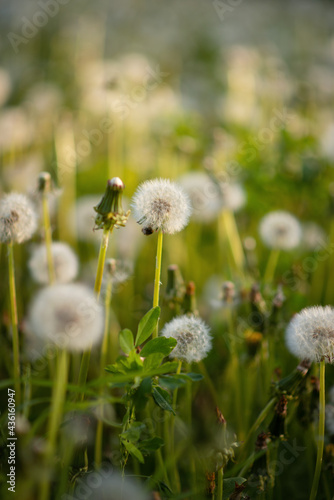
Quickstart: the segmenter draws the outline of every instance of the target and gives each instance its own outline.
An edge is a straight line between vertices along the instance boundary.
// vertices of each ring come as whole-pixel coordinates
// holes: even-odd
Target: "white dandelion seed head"
[[[15,243],[22,243],[30,239],[33,235],[37,228],[37,221],[38,217],[33,205],[25,195],[13,192],[6,195],[0,200],[0,241],[6,243],[12,240]]]
[[[327,404],[325,408],[326,416],[326,420],[325,418],[326,423],[326,427],[328,432],[331,436],[334,436],[334,405],[332,404]]]
[[[301,226],[297,218],[288,212],[284,211],[274,211],[267,214],[261,219],[259,229],[260,235],[265,245],[270,248],[285,250],[290,250],[298,246],[301,242],[302,232]]]
[[[70,351],[84,351],[88,349],[93,345],[98,344],[102,339],[104,323],[104,315],[102,306],[97,301],[95,295],[90,289],[83,285],[79,284],[56,284],[40,291],[35,298],[30,308],[28,319],[28,331],[33,334],[45,344],[55,344],[60,348]]]
[[[187,225],[191,212],[190,200],[181,187],[167,179],[156,179],[143,182],[136,191],[132,202],[133,214],[138,223],[142,224],[144,228],[149,228],[155,231],[161,230],[167,234],[173,234],[179,232]]]
[[[171,353],[170,356],[178,359],[187,361],[189,363],[194,362],[198,362],[205,358],[211,349],[212,345],[212,341],[209,328],[202,319],[192,316],[184,315],[174,319],[165,325],[161,333],[162,336],[169,338],[171,337],[177,339],[177,345]]]
[[[323,359],[331,364],[334,360],[334,309],[330,306],[314,306],[304,309],[293,317],[286,330],[286,344],[291,353],[303,360],[307,359],[315,362],[319,362]]]
[[[52,242],[52,252],[55,276],[55,283],[68,283],[74,280],[78,274],[79,264],[78,258],[70,246],[65,243],[59,242]],[[31,257],[28,264],[32,277],[37,283],[44,284],[48,284],[49,278],[47,256],[47,252],[45,244],[43,244],[33,249]]]
[[[141,500],[149,500],[152,498],[149,494],[142,486],[139,482],[132,478],[126,477],[123,478],[120,472],[113,468],[104,467],[86,475],[86,476],[81,485],[86,486],[85,500],[94,500],[97,498],[105,500],[126,500],[130,499]],[[82,500],[82,487],[78,487],[74,492],[73,496],[73,500]]]

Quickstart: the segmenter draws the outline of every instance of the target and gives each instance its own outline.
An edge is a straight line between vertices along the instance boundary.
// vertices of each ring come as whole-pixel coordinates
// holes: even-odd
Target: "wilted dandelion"
[[[318,306],[303,309],[300,313],[294,316],[288,326],[286,332],[286,343],[288,348],[293,354],[301,359],[309,359],[310,361],[319,362],[323,359],[331,363],[334,361],[334,308],[328,306],[324,307]]]
[[[134,195],[132,204],[134,216],[139,224],[143,225],[143,231],[161,231],[167,234],[173,234],[179,232],[187,225],[191,212],[190,200],[181,187],[167,179],[156,179],[147,181],[141,184]]]
[[[11,241],[14,243],[22,243],[30,239],[33,235],[37,228],[37,214],[32,204],[25,195],[13,192],[6,195],[0,200],[0,241],[7,243]]]
[[[290,250],[298,246],[301,240],[302,234],[301,226],[297,218],[288,212],[284,211],[273,211],[264,216],[261,221],[259,227],[260,235],[265,245],[272,249],[283,250]]]
[[[88,349],[93,345],[99,343],[102,339],[104,323],[103,307],[97,303],[96,298],[91,290],[80,284],[58,284],[47,288],[40,291],[35,298],[30,308],[28,320],[28,330],[36,335],[36,337],[45,343],[52,343],[63,349],[70,351],[84,351]]]
[[[211,349],[212,343],[209,327],[205,324],[203,320],[197,317],[185,315],[174,319],[165,325],[161,334],[162,336],[175,338],[178,341],[176,346],[170,355],[171,357],[186,361],[189,363],[194,362],[198,362],[205,358]]]
[[[65,243],[59,242],[54,242],[51,246],[55,277],[55,283],[68,283],[75,279],[78,273],[79,264],[77,256],[70,247],[70,246]],[[43,244],[34,249],[28,264],[32,276],[37,283],[44,284],[48,284],[49,278],[47,256],[47,251],[45,245]]]

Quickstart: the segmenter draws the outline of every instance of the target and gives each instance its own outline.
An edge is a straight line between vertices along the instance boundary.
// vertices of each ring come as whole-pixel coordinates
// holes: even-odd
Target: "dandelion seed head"
[[[334,360],[334,308],[327,306],[315,306],[304,309],[293,317],[288,326],[286,332],[286,344],[291,353],[303,360],[307,359],[315,362],[319,362],[323,359],[331,364]]]
[[[161,335],[169,338],[171,337],[177,339],[177,344],[170,356],[178,359],[187,361],[189,363],[194,362],[198,362],[205,358],[211,349],[212,345],[210,330],[203,320],[194,316],[185,315],[175,318],[164,326]]]
[[[52,252],[55,276],[55,283],[68,283],[75,279],[78,273],[79,265],[78,258],[68,244],[60,242],[53,242],[51,248]],[[46,246],[43,243],[34,249],[28,264],[32,277],[37,283],[44,284],[48,284],[49,280],[47,256]]]
[[[6,243],[10,242],[11,240],[15,243],[22,243],[30,239],[36,230],[37,228],[37,214],[33,205],[25,195],[13,192],[6,195],[0,200],[0,241]]]
[[[132,204],[134,216],[139,224],[143,225],[144,230],[149,228],[155,231],[161,230],[165,233],[172,234],[179,232],[187,225],[191,211],[191,206],[188,197],[184,192],[181,187],[167,179],[156,179],[143,182],[137,190],[133,198]]]
[[[103,307],[97,303],[94,293],[88,288],[80,284],[57,284],[45,288],[38,293],[33,302],[30,308],[28,319],[28,331],[35,335],[39,340],[45,344],[49,343],[54,344],[69,351],[85,351],[102,340],[104,321]]]
[[[273,211],[263,217],[260,223],[259,229],[260,235],[265,245],[271,248],[283,250],[290,250],[298,246],[301,240],[302,234],[301,226],[297,218],[288,212],[284,211]]]
[[[302,228],[303,233],[302,234],[302,239],[303,247],[309,250],[313,251],[317,251],[322,247],[326,246],[328,242],[328,238],[324,230],[317,224],[313,222],[309,222],[304,224]]]

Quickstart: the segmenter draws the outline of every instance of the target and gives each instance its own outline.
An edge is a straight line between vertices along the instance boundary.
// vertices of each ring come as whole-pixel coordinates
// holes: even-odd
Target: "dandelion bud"
[[[206,357],[212,346],[212,342],[209,328],[200,318],[184,315],[174,319],[165,325],[162,331],[161,335],[168,338],[171,337],[177,339],[177,344],[170,356],[178,359],[187,361],[188,363],[200,361]]]
[[[283,438],[285,435],[285,422],[287,414],[287,409],[288,401],[285,395],[281,395],[275,407],[275,411],[274,416],[268,428],[271,438]]]
[[[11,240],[14,243],[22,243],[30,239],[36,230],[37,228],[37,214],[33,206],[29,200],[25,195],[16,193],[11,193],[4,196],[0,201],[0,241],[8,244]]]
[[[249,356],[254,357],[258,351],[258,350],[261,345],[262,339],[263,339],[263,335],[262,333],[250,330],[245,331],[245,341]]]
[[[183,305],[183,310],[184,314],[190,314],[195,316],[199,315],[198,314],[195,291],[195,283],[193,282],[189,282],[186,287],[186,291],[184,296]]]
[[[227,422],[223,415],[221,411],[218,407],[216,407],[216,411],[218,423],[222,425],[226,425]]]
[[[227,281],[223,283],[222,287],[223,297],[223,301],[225,304],[229,304],[233,303],[235,296],[235,286],[233,282]]]
[[[104,195],[98,205],[93,208],[98,214],[96,217],[95,222],[98,228],[103,228],[110,229],[113,227],[125,226],[130,213],[130,211],[125,213],[122,207],[122,195],[125,187],[120,178],[116,177],[107,181],[107,187]]]
[[[311,366],[310,360],[303,360],[292,373],[275,384],[275,388],[278,393],[283,393],[289,395],[295,395],[300,389],[303,385],[305,378],[308,374]]]
[[[38,191],[41,193],[48,193],[50,192],[52,187],[51,182],[51,176],[49,172],[41,172],[38,177]]]

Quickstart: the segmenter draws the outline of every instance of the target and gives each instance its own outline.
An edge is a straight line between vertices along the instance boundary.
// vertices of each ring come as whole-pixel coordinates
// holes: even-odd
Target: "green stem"
[[[111,299],[112,291],[112,282],[111,277],[109,277],[106,291],[105,300],[105,323],[103,340],[101,349],[100,364],[100,375],[103,376],[104,370],[107,363],[108,344],[109,338],[109,330],[110,308]],[[101,412],[101,418],[98,420],[97,427],[95,445],[95,463],[96,467],[100,466],[102,461],[102,449],[103,427],[103,423],[104,405],[102,401],[100,410]],[[103,394],[105,388],[101,387],[100,391],[101,397]]]
[[[18,328],[17,305],[16,295],[15,278],[15,268],[14,263],[13,244],[11,240],[8,244],[8,258],[9,278],[10,300],[10,306],[11,320],[12,332],[13,354],[14,383],[16,396],[16,404],[19,405],[21,401],[20,369],[19,356],[19,343]]]
[[[109,240],[109,236],[113,229],[113,227],[109,229],[104,228],[99,253],[97,270],[94,289],[98,300],[100,295],[106,254]],[[91,353],[91,348],[86,351],[83,354],[80,368],[78,385],[83,387],[86,382],[88,373],[89,366]],[[83,400],[84,398],[84,393],[82,393],[80,399]]]
[[[98,260],[98,264],[95,282],[94,290],[97,296],[97,299],[99,299],[101,288],[105,261],[107,249],[108,248],[109,236],[113,229],[113,227],[110,229],[104,228],[100,248]]]
[[[223,468],[220,468],[218,471],[217,491],[217,500],[223,500],[223,479],[224,473]]]
[[[241,449],[240,457],[239,457],[238,461],[241,462],[245,452],[248,444],[254,433],[258,428],[269,413],[272,408],[276,402],[277,400],[276,396],[274,396],[267,404],[265,407],[258,416],[256,420],[250,430],[245,440]]]
[[[270,253],[270,254],[267,265],[264,275],[263,279],[264,283],[269,283],[273,280],[280,252],[280,250],[276,249],[272,249]]]
[[[198,364],[199,369],[204,378],[206,384],[211,394],[213,400],[216,406],[219,406],[219,401],[216,389],[215,388],[210,376],[202,359]]]
[[[155,277],[154,284],[153,307],[157,307],[159,304],[160,282],[161,272],[162,250],[163,242],[163,234],[162,230],[159,230],[158,234],[157,251],[156,258]],[[158,323],[155,330],[153,333],[152,338],[156,338],[158,335]]]
[[[52,233],[50,221],[49,207],[48,202],[47,194],[43,193],[42,203],[43,207],[43,220],[45,236],[45,241],[47,256],[47,260],[49,279],[49,283],[52,284],[55,282],[55,274],[53,257],[52,250]]]
[[[320,382],[319,405],[319,421],[317,441],[317,458],[316,465],[310,497],[310,500],[314,500],[316,499],[318,487],[321,471],[323,456],[324,444],[325,420],[325,362],[323,359],[320,363]]]
[[[170,443],[170,457],[172,461],[172,484],[173,488],[176,492],[180,492],[180,480],[177,467],[177,462],[175,454],[175,414],[172,414],[170,420],[170,425],[169,436],[165,436],[165,440]],[[176,414],[176,407],[177,401],[178,389],[174,389],[172,406]],[[176,373],[178,376],[181,372],[182,366],[182,362],[180,359]]]
[[[50,418],[48,426],[48,439],[46,451],[46,459],[47,465],[50,465],[51,460],[54,458],[56,450],[56,440],[59,427],[61,422],[66,392],[68,372],[68,353],[63,349],[59,354],[57,369],[57,374],[53,388],[50,412]],[[49,500],[50,496],[50,480],[47,478],[41,482],[40,500]]]
[[[244,273],[245,263],[245,259],[242,245],[237,227],[233,213],[227,210],[223,210],[221,216],[223,221],[227,236],[231,252],[232,257],[234,261],[235,265],[239,272],[242,277]]]

